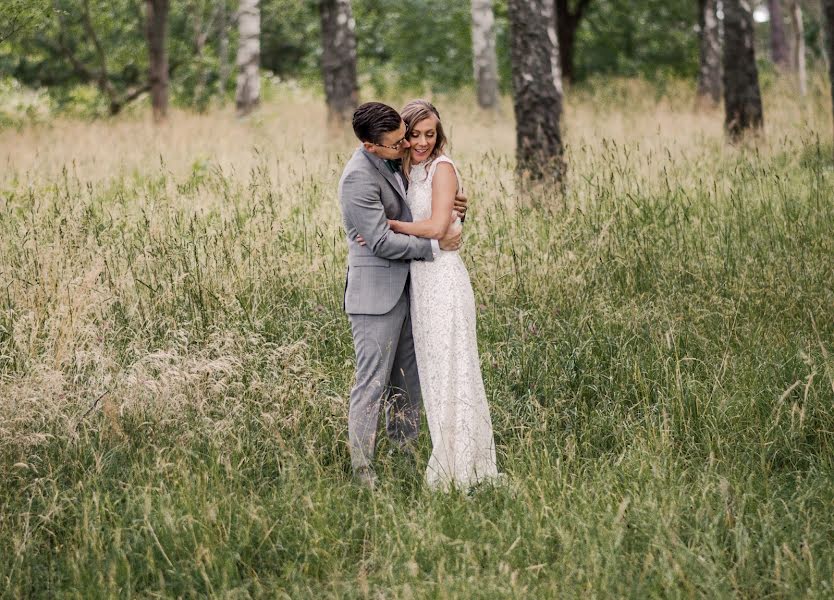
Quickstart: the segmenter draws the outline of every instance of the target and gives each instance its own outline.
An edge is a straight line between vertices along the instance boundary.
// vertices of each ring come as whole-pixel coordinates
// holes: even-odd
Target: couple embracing
[[[405,106],[401,115],[388,105],[372,102],[361,105],[353,114],[353,129],[361,144],[346,165],[339,184],[339,198],[348,245],[348,269],[344,301],[351,327],[356,357],[355,383],[350,395],[348,422],[351,463],[356,480],[373,488],[377,479],[373,464],[379,415],[384,406],[386,432],[395,451],[414,456],[423,405],[433,446],[426,473],[427,484],[433,488],[468,487],[497,475],[492,425],[478,358],[475,304],[468,273],[459,253],[462,219],[466,209],[458,171],[443,151],[446,141],[438,111],[427,101],[415,100]]]

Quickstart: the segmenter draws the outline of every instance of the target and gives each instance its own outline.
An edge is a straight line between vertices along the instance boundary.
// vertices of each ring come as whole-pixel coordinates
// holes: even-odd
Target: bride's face
[[[432,153],[436,145],[437,131],[437,119],[432,115],[416,123],[410,131],[408,140],[411,146],[410,150],[412,163],[416,164],[426,160]]]

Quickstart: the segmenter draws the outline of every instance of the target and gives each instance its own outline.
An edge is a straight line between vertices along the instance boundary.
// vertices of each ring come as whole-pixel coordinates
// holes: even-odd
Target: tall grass
[[[682,91],[658,99],[632,83],[572,95],[566,113],[570,178],[567,197],[515,187],[512,176],[513,130],[508,103],[500,117],[476,114],[470,98],[438,99],[472,203],[464,251],[478,302],[481,359],[506,486],[466,493],[430,493],[421,482],[430,443],[424,427],[418,471],[386,457],[381,440],[381,489],[372,494],[350,483],[346,440],[347,400],[353,373],[353,350],[341,303],[346,258],[334,188],[353,145],[349,135],[323,132],[324,111],[302,91],[278,99],[250,121],[235,121],[227,111],[200,116],[177,113],[161,130],[136,117],[90,123],[61,121],[0,135],[0,551],[0,593],[4,597],[551,597],[829,597],[834,595],[834,270],[834,186],[830,158],[828,98],[821,83],[804,102],[775,86],[766,93],[767,135],[740,148],[724,145],[720,114],[694,114]]]

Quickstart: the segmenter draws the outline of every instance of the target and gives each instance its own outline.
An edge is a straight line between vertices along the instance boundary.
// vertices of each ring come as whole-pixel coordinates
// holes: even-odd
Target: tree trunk
[[[166,119],[168,107],[168,92],[169,74],[166,39],[167,33],[167,21],[169,9],[169,0],[146,0],[146,35],[149,53],[149,78],[153,116],[154,120],[158,122]]]
[[[218,7],[219,13],[218,17],[219,45],[218,53],[219,71],[219,93],[221,105],[225,105],[227,88],[229,77],[229,51],[228,12],[226,0],[218,0]]]
[[[807,93],[807,73],[805,57],[806,47],[805,48],[804,27],[801,7],[798,0],[791,0],[790,7],[790,11],[792,26],[794,37],[793,49],[792,68],[797,72],[800,94],[803,98]]]
[[[781,0],[768,0],[768,6],[770,18],[770,37],[771,59],[776,66],[783,70],[789,69],[789,55],[786,35],[785,31]]]
[[[517,174],[533,179],[554,181],[562,184],[566,167],[564,160],[560,124],[562,109],[561,75],[553,0],[508,0],[508,9],[510,28],[510,50],[517,146]]]
[[[706,106],[717,107],[721,102],[721,47],[719,33],[719,23],[716,13],[716,0],[699,0],[700,57],[700,61],[697,91],[698,105],[702,107]]]
[[[498,81],[495,28],[495,23],[492,0],[472,0],[471,10],[472,24],[473,68],[478,102],[481,107],[487,109],[498,108]]]
[[[763,114],[754,47],[752,11],[747,0],[724,0],[724,50],[723,54],[725,110],[725,129],[733,141],[738,140],[747,129],[760,129],[763,125]]]
[[[823,23],[825,31],[825,49],[828,60],[829,76],[832,99],[832,114],[834,114],[834,0],[822,0],[822,11]]]
[[[560,68],[563,80],[569,83],[574,80],[574,53],[576,33],[586,10],[591,0],[578,0],[575,9],[571,12],[568,0],[555,0],[555,12],[556,30],[558,38],[558,48],[560,60]]]
[[[259,74],[260,52],[260,15],[259,0],[241,0],[238,15],[239,43],[237,58],[238,75],[237,79],[236,102],[237,111],[240,116],[248,115],[259,103],[260,89]]]
[[[320,9],[322,44],[322,70],[328,113],[328,122],[337,127],[350,120],[354,109],[358,106],[357,59],[357,47],[355,33],[355,22],[352,15],[350,0],[320,0]]]

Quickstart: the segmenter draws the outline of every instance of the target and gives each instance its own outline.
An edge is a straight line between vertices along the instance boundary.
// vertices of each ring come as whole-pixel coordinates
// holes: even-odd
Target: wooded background
[[[6,89],[23,87],[41,91],[53,111],[71,110],[91,115],[116,114],[138,100],[149,96],[156,121],[165,120],[169,103],[198,111],[227,100],[234,91],[238,111],[243,116],[258,106],[262,77],[323,87],[331,121],[344,122],[360,100],[408,90],[418,93],[449,92],[474,84],[481,108],[495,108],[500,93],[512,93],[518,129],[518,166],[561,159],[561,141],[531,133],[543,127],[559,132],[562,94],[566,85],[593,85],[602,78],[638,76],[655,82],[660,90],[672,78],[697,80],[697,107],[720,106],[723,88],[726,131],[735,140],[748,128],[759,129],[764,121],[759,88],[759,72],[794,77],[799,94],[805,94],[807,66],[829,68],[824,36],[831,0],[634,0],[455,0],[99,0],[7,0],[0,25],[0,76]],[[538,90],[527,89],[524,81],[535,80]]]
[[[139,0],[3,0],[6,5],[0,20],[0,76],[13,78],[26,86],[45,87],[59,103],[93,103],[77,86],[94,82],[103,67],[97,44],[106,58],[106,73],[115,90],[122,95],[145,82],[149,64],[145,34],[146,2]],[[634,0],[560,0],[555,3],[565,24],[558,33],[562,52],[566,52],[572,25],[576,25],[572,67],[563,67],[563,75],[578,82],[592,82],[595,77],[641,76],[660,83],[671,77],[696,77],[699,66],[699,5],[715,5],[717,0]],[[359,80],[364,97],[379,96],[401,87],[442,92],[473,85],[470,1],[462,0],[354,0],[350,3],[355,21]],[[236,0],[182,0],[171,2],[167,20],[172,102],[178,106],[202,108],[216,95],[233,93],[241,3]],[[322,59],[320,4],[317,0],[260,0],[260,72],[319,86]],[[481,2],[493,8],[499,81],[502,92],[510,91],[510,73],[507,1]],[[812,63],[823,60],[821,14],[819,0],[800,1],[807,59]],[[757,24],[757,48],[762,68],[771,68],[769,22]],[[785,1],[781,34],[790,48],[793,43],[792,25]],[[779,2],[752,3],[759,10]]]

